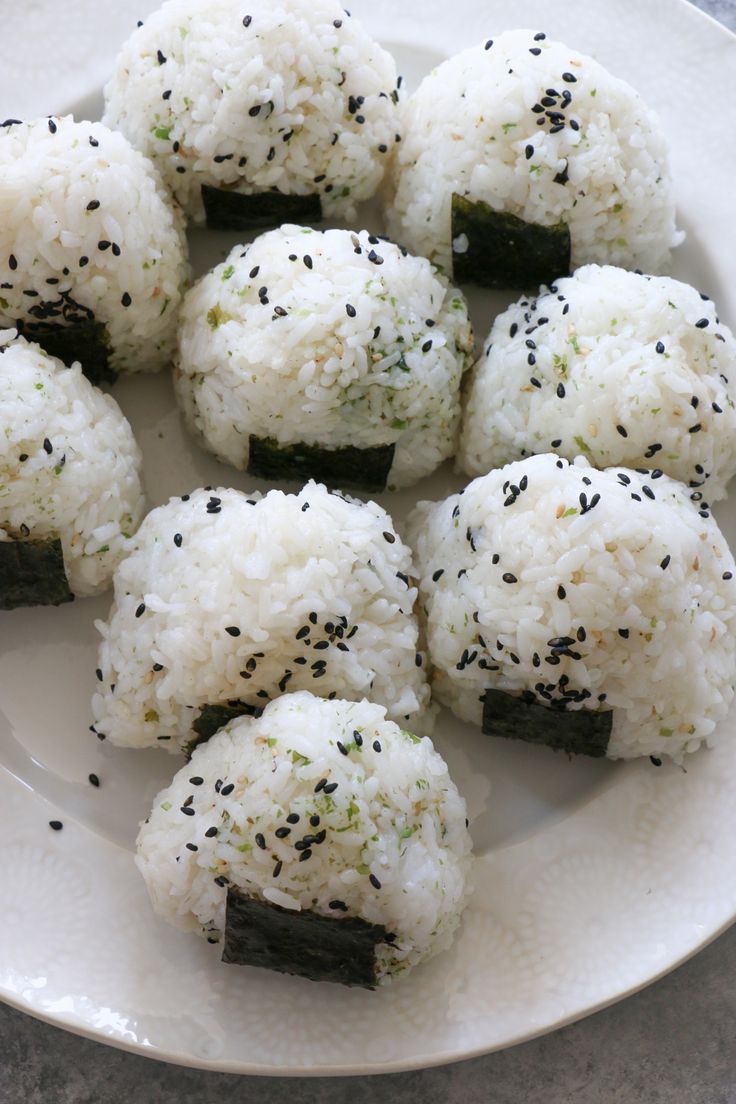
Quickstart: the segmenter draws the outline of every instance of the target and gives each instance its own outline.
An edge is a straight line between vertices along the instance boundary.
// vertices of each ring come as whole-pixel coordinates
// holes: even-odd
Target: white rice
[[[356,203],[370,197],[379,185],[397,137],[398,83],[395,62],[335,0],[250,0],[246,6],[233,0],[169,0],[132,35],[120,51],[113,76],[105,90],[107,125],[116,127],[159,166],[164,179],[189,218],[203,222],[202,183],[246,194],[276,190],[284,194],[319,195],[325,217],[352,219]]]
[[[239,700],[257,708],[281,693],[302,689],[354,699],[367,698],[385,703],[391,718],[406,722],[421,714],[429,699],[413,608],[417,590],[410,586],[411,553],[396,535],[390,518],[378,505],[348,500],[311,482],[298,495],[272,490],[263,498],[225,489],[200,490],[153,510],[142,524],[130,552],[114,576],[115,600],[107,622],[96,623],[103,638],[99,655],[99,688],[92,701],[96,728],[117,744],[140,747],[160,745],[174,752],[194,738],[192,726],[203,706]]]
[[[272,702],[258,720],[242,718],[230,724],[199,749],[159,795],[139,835],[137,864],[145,879],[157,914],[176,926],[218,942],[225,929],[226,885],[214,881],[223,878],[253,898],[297,912],[306,910],[334,918],[357,917],[384,926],[396,939],[376,945],[377,981],[387,981],[449,945],[465,901],[471,846],[464,803],[429,738],[419,739],[386,719],[384,707],[366,702],[324,701],[302,691]],[[294,844],[310,836],[309,856]],[[328,779],[329,793],[314,790],[321,779]],[[285,838],[274,833],[292,826]],[[296,825],[285,818],[297,813]]]
[[[132,372],[157,370],[167,363],[173,353],[177,313],[188,270],[181,217],[171,204],[152,165],[121,136],[99,123],[75,122],[71,116],[3,126],[0,135],[0,328],[47,320],[62,323],[91,311],[96,321],[106,326],[111,369]]]
[[[596,471],[580,456],[573,465],[552,455],[540,455],[506,466],[472,482],[464,492],[437,504],[421,503],[411,521],[429,651],[434,666],[433,693],[465,720],[480,723],[484,689],[496,688],[518,694],[530,690],[541,703],[573,694],[569,708],[613,709],[613,726],[607,753],[611,758],[666,754],[677,760],[712,738],[732,699],[736,674],[736,568],[730,551],[713,518],[689,502],[687,488],[665,476],[616,469]],[[573,655],[561,654],[555,663],[550,640],[571,637]]]
[[[643,276],[612,267],[586,266],[532,300],[523,297],[496,319],[468,387],[458,464],[467,474],[481,474],[532,453],[554,451],[570,459],[583,452],[595,467],[656,465],[691,488],[694,501],[721,498],[736,467],[736,341],[729,329],[720,323],[714,304],[688,285],[666,277]]]
[[[67,369],[61,362],[45,355],[40,348],[18,337],[13,330],[0,332],[0,541],[58,537],[62,544],[65,569],[71,592],[81,597],[107,590],[114,570],[123,555],[128,537],[136,531],[146,507],[141,484],[141,455],[129,425],[115,401],[97,390],[84,378],[78,363]]]
[[[249,467],[249,435],[274,438],[279,444],[313,443],[327,448],[395,446],[388,484],[391,489],[412,483],[431,472],[456,449],[460,383],[474,346],[465,300],[429,263],[363,231],[358,234],[336,229],[320,232],[297,226],[284,226],[258,237],[249,247],[235,247],[226,260],[198,282],[185,299],[180,330],[176,390],[189,425],[218,457],[240,469]]]
[[[513,30],[458,54],[434,69],[402,107],[402,139],[395,162],[395,195],[388,212],[390,234],[409,248],[451,271],[450,205],[453,192],[545,227],[563,222],[570,228],[573,268],[593,261],[658,272],[667,269],[670,248],[681,240],[675,229],[674,202],[665,146],[657,120],[633,88],[578,51],[529,30]],[[552,120],[544,111],[558,112]]]

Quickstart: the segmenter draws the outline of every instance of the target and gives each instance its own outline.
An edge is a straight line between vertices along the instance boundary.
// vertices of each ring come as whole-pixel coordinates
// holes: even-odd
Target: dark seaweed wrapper
[[[297,223],[309,225],[323,220],[320,196],[316,194],[304,195],[288,195],[272,191],[245,194],[234,190],[202,185],[201,192],[205,211],[207,227],[214,230],[240,230],[247,231],[252,229],[278,226],[284,223]]]
[[[350,446],[329,450],[316,445],[298,444],[281,446],[274,438],[261,438],[251,435],[249,441],[249,459],[247,471],[252,475],[271,480],[294,480],[302,483],[311,478],[332,488],[354,488],[371,492],[385,491],[388,476],[394,459],[395,444],[361,448]]]
[[[59,605],[74,600],[74,595],[69,586],[64,567],[62,544],[58,538],[0,541],[0,610],[11,610],[22,607],[44,605]]]
[[[19,319],[15,324],[20,335],[40,345],[45,352],[69,365],[74,361],[80,361],[84,375],[95,385],[114,382],[118,374],[109,364],[110,344],[107,327],[95,319],[93,311],[73,298],[70,291],[62,291],[57,299],[41,302],[35,301],[28,310],[29,317]]]
[[[243,716],[258,716],[262,710],[248,703],[238,700],[231,700],[225,703],[207,704],[202,706],[198,715],[191,726],[196,736],[187,743],[184,750],[186,755],[190,757],[194,749],[201,744],[206,742],[221,728],[234,719]]]
[[[484,693],[482,729],[485,734],[539,744],[573,754],[582,754],[592,757],[602,757],[606,755],[612,727],[613,712],[609,710],[573,710],[555,709],[497,690],[489,689]]]
[[[452,193],[451,233],[453,245],[453,274],[455,280],[495,288],[516,288],[532,290],[569,273],[571,260],[570,228],[564,223],[548,226],[529,223],[509,213],[495,211],[483,201],[475,201]],[[467,249],[456,253],[455,242],[464,235],[467,239]]]
[[[292,910],[250,897],[235,887],[229,886],[227,895],[226,926],[222,961],[231,964],[258,966],[319,981],[338,982],[345,985],[373,988],[377,983],[375,953],[377,944],[388,941],[385,927],[370,923],[358,917],[333,918],[305,910]]]

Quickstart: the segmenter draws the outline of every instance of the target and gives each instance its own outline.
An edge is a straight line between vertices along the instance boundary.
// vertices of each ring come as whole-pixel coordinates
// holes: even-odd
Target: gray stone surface
[[[72,1035],[0,1005],[0,1104],[201,1104],[227,1099],[228,1104],[256,1101],[260,1104],[336,1104],[350,1097],[352,1104],[364,1104],[377,1098],[397,1104],[647,1104],[736,1104],[736,927],[665,979],[623,1002],[556,1033],[503,1052],[441,1068],[380,1077],[295,1079],[239,1077],[184,1069],[132,1055]],[[736,31],[736,0],[698,0],[699,6]]]

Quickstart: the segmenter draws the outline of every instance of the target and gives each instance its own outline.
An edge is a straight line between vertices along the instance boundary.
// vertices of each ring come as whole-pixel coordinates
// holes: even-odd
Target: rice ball
[[[312,978],[372,987],[395,978],[449,945],[465,902],[471,848],[464,803],[429,738],[420,739],[387,719],[384,707],[364,701],[322,700],[302,691],[270,703],[259,719],[242,718],[229,724],[196,752],[157,798],[137,840],[137,861],[157,913],[173,925],[223,944],[223,961],[259,965]]]
[[[612,267],[591,265],[545,289],[535,299],[523,298],[497,317],[467,390],[458,464],[469,475],[481,474],[532,453],[553,451],[570,459],[581,453],[595,466],[658,467],[691,488],[693,501],[722,498],[736,467],[736,340],[718,317],[714,304],[687,284],[669,278],[640,275]]]
[[[398,84],[395,62],[335,0],[249,0],[245,5],[234,0],[169,0],[133,33],[120,52],[112,78],[105,89],[105,124],[117,128],[158,166],[165,181],[190,220],[223,226],[231,213],[236,222],[246,210],[255,224],[274,223],[310,210],[312,218],[354,218],[355,204],[372,196],[381,182],[388,157],[399,137],[397,122]],[[258,196],[255,202],[238,202],[245,196]]]
[[[141,455],[129,425],[115,401],[92,386],[75,363],[69,368],[11,331],[0,333],[0,600],[0,610],[22,605],[53,604],[105,591],[146,506],[141,484]]]
[[[249,247],[235,247],[226,260],[199,281],[187,295],[182,313],[175,389],[190,429],[223,461],[265,478],[319,478],[334,486],[359,486],[373,491],[408,485],[428,474],[455,451],[460,410],[460,384],[474,345],[464,298],[426,262],[365,231],[358,233],[337,229],[320,232],[297,226],[284,226],[258,237]]]
[[[450,58],[430,73],[402,108],[402,140],[394,164],[394,194],[387,211],[390,235],[450,272],[455,262],[455,278],[501,286],[532,287],[592,261],[655,272],[667,269],[671,247],[679,242],[667,150],[658,121],[632,87],[608,73],[598,62],[540,32],[513,29]],[[571,260],[533,279],[515,270],[516,254],[531,233],[528,226],[569,229]],[[453,193],[462,211],[466,201],[482,205],[479,210],[504,236],[475,242],[451,216]],[[458,274],[458,266],[465,268],[471,253],[476,274]]]
[[[118,372],[156,371],[168,362],[174,349],[178,308],[189,273],[183,225],[150,162],[133,149],[124,137],[99,123],[77,122],[70,116],[46,118],[27,123],[7,122],[0,128],[0,327],[12,327],[67,363],[78,359],[91,382],[112,381]]]
[[[411,552],[399,539],[389,516],[378,505],[348,499],[310,483],[296,495],[273,490],[263,497],[226,489],[203,489],[159,507],[147,516],[114,578],[114,602],[107,621],[96,624],[102,636],[97,673],[99,685],[92,704],[96,729],[116,744],[138,747],[159,746],[175,753],[207,738],[232,716],[261,711],[271,698],[303,688],[324,697],[367,698],[387,704],[390,718],[405,722],[420,716],[429,699],[413,607],[417,592],[411,584]]]
[[[687,488],[657,471],[595,470],[581,457],[573,464],[552,455],[539,455],[493,471],[441,503],[421,503],[411,521],[429,653],[434,666],[433,693],[463,719],[483,726],[489,732],[610,758],[669,755],[675,760],[711,741],[733,698],[736,675],[736,567],[726,542],[708,511],[690,503]]]

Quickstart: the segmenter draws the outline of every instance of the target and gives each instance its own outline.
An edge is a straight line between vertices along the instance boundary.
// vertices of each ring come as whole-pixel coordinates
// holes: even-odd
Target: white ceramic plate
[[[179,762],[160,752],[123,751],[98,743],[87,730],[97,642],[92,620],[107,613],[107,597],[55,609],[2,613],[0,668],[0,998],[43,1019],[121,1047],[193,1066],[253,1073],[339,1073],[395,1070],[439,1063],[510,1045],[575,1019],[650,982],[717,935],[736,916],[736,744],[692,757],[686,769],[565,759],[543,749],[491,740],[443,715],[436,741],[469,805],[477,854],[476,891],[453,948],[399,984],[371,994],[220,964],[216,949],[156,921],[131,857],[136,827]],[[576,45],[637,86],[656,109],[670,138],[682,226],[689,232],[674,272],[711,293],[732,326],[736,320],[736,256],[724,228],[731,225],[734,155],[724,138],[730,131],[736,39],[694,9],[669,0],[568,0],[551,15],[547,0],[496,0],[492,12],[482,0],[401,0],[356,0],[352,9],[397,56],[411,83],[447,54],[514,25],[534,26]],[[10,46],[0,76],[0,118],[74,108],[79,118],[100,110],[99,88],[119,43],[152,0],[103,5],[87,0],[65,6],[65,25],[56,20],[53,0],[12,8],[3,35]],[[224,468],[197,450],[183,435],[166,378],[123,380],[114,390],[143,444],[148,492],[154,504],[206,482],[250,488],[256,482]],[[224,256],[231,236],[194,234],[195,263],[200,270]],[[481,340],[503,299],[479,292],[470,297]],[[418,497],[437,497],[458,484],[448,472],[421,484]],[[382,497],[399,522],[418,492]],[[732,503],[717,514],[734,544],[736,512]],[[53,817],[65,822],[61,833],[47,827]],[[87,783],[90,771],[100,775],[100,790]]]

